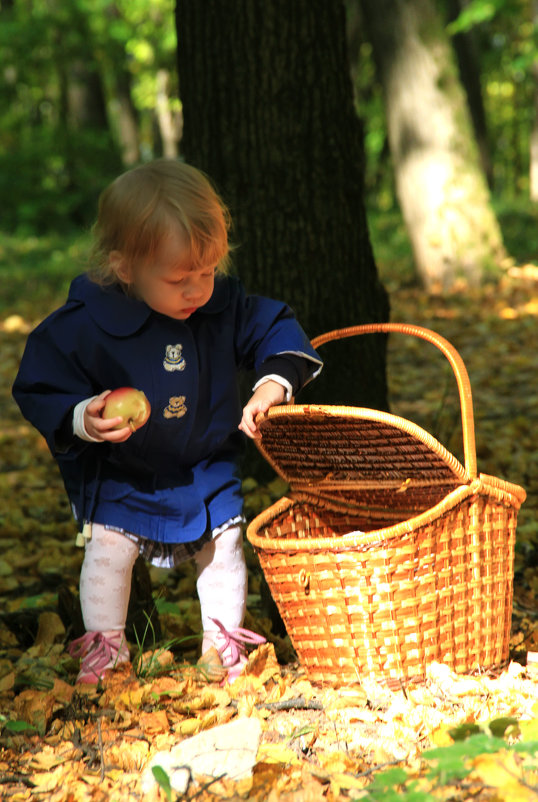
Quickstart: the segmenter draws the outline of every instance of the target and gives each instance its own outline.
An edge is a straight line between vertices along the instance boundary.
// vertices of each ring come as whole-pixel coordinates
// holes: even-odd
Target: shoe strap
[[[123,632],[118,632],[118,636],[105,637],[101,631],[89,631],[79,638],[71,642],[67,650],[70,656],[77,658],[83,658],[92,648],[97,656],[97,653],[104,654],[108,659],[112,659],[114,652],[118,652],[121,646],[121,639],[124,637]]]
[[[230,631],[226,629],[222,623],[217,618],[210,618],[215,624],[226,641],[217,648],[221,656],[227,648],[230,648],[230,656],[232,664],[237,662],[241,655],[245,655],[245,644],[252,644],[259,645],[266,642],[266,638],[250,630],[240,627]]]

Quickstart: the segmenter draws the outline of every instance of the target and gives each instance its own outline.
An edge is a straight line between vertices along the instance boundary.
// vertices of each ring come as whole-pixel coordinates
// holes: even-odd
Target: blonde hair
[[[190,242],[192,269],[216,266],[217,272],[226,273],[229,266],[231,247],[227,237],[231,222],[229,211],[206,176],[199,170],[181,161],[168,159],[159,159],[130,170],[121,175],[104,190],[99,199],[97,219],[92,229],[94,240],[90,255],[89,277],[101,285],[119,281],[109,259],[111,251],[119,251],[128,262],[151,258],[171,226],[178,223],[182,226]]]

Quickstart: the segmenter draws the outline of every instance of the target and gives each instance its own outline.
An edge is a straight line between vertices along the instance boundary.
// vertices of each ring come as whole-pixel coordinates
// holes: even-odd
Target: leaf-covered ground
[[[526,654],[538,651],[536,598],[538,591],[538,453],[535,436],[538,413],[537,349],[538,271],[534,265],[508,266],[502,279],[477,292],[466,289],[447,298],[428,297],[414,287],[388,283],[392,304],[392,320],[423,325],[443,334],[460,352],[468,368],[473,389],[479,470],[521,484],[529,495],[519,514],[511,664],[494,676],[456,677],[441,665],[431,665],[426,682],[393,691],[372,682],[342,689],[313,687],[297,663],[288,639],[275,634],[261,598],[259,566],[249,546],[249,615],[246,624],[268,636],[270,642],[253,653],[246,672],[233,686],[220,686],[211,664],[197,666],[200,625],[191,566],[176,572],[151,572],[152,587],[163,635],[156,645],[149,629],[144,643],[132,643],[133,664],[111,674],[100,689],[74,687],[77,666],[66,653],[70,621],[75,623],[77,586],[82,554],[74,545],[75,530],[59,478],[42,439],[23,421],[10,397],[10,388],[28,330],[61,296],[67,280],[60,266],[52,295],[41,302],[14,292],[0,312],[0,796],[12,800],[96,800],[225,798],[301,802],[349,799],[390,800],[529,800],[538,799],[538,676]],[[427,344],[397,336],[389,343],[389,377],[394,411],[422,425],[461,457],[459,409],[455,384],[440,355]],[[198,735],[246,718],[260,720],[260,734],[252,771],[240,780],[228,773],[218,779],[200,774],[190,777],[180,793],[170,788],[173,770],[149,771],[154,757]],[[284,493],[280,480],[260,487],[251,478],[245,483],[247,513],[252,516]]]

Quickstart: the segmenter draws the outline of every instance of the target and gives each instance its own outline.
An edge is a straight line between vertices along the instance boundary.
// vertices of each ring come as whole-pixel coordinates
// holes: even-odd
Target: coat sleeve
[[[12,391],[14,398],[22,413],[44,436],[53,455],[64,452],[72,448],[79,450],[87,445],[73,435],[71,423],[72,410],[78,402],[95,394],[94,387],[77,356],[73,332],[70,328],[68,316],[55,312],[29,335]]]
[[[318,375],[322,367],[322,361],[317,353],[312,347],[306,334],[301,327],[290,307],[285,303],[257,295],[246,295],[239,284],[236,326],[236,344],[241,366],[247,369],[253,369],[258,376],[266,372],[262,364],[275,357],[285,358],[289,355],[294,363],[298,358],[305,361],[303,367],[299,372],[300,382],[298,390]]]

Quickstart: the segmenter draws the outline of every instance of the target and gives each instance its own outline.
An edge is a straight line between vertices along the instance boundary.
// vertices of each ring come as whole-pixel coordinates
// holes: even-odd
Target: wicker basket
[[[521,487],[477,472],[471,392],[466,369],[457,351],[443,338],[429,330],[409,325],[390,323],[358,326],[331,332],[312,340],[315,347],[329,341],[364,333],[393,332],[417,336],[437,346],[450,362],[458,384],[463,432],[464,466],[425,430],[403,418],[376,410],[346,406],[296,405],[273,407],[260,419],[262,454],[291,487],[290,493],[254,519],[247,531],[300,662],[312,682],[338,684],[356,682],[366,677],[391,684],[424,677],[427,664],[441,660],[458,673],[502,666],[508,660],[512,605],[514,548],[517,512],[527,495]]]

